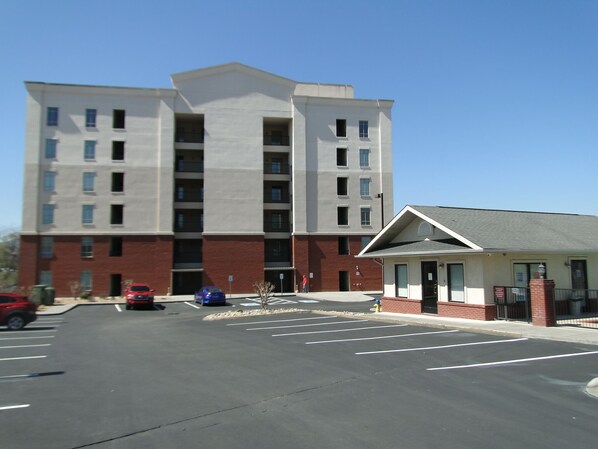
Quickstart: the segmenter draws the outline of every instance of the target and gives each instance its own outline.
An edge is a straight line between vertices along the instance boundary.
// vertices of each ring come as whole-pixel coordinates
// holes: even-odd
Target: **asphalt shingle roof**
[[[459,208],[435,206],[406,206],[398,218],[379,235],[363,256],[380,257],[387,255],[401,255],[449,252],[489,251],[514,252],[553,252],[598,253],[598,216],[567,214],[500,210]],[[468,241],[481,248],[481,250],[459,245],[460,242],[442,242],[431,239],[399,245],[390,243],[402,229],[401,220],[410,221],[414,215],[409,208],[449,231],[455,238]]]

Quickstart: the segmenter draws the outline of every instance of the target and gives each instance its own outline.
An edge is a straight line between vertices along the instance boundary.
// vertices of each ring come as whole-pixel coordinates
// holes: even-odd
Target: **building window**
[[[336,152],[337,166],[342,167],[348,167],[347,148],[337,148]]]
[[[84,258],[88,258],[93,257],[93,237],[82,237],[81,242],[81,257]]]
[[[282,187],[278,186],[273,186],[271,189],[271,200],[275,202],[281,202],[282,200]]]
[[[115,225],[121,225],[123,224],[124,214],[124,205],[114,205],[114,203],[111,207],[110,224]]]
[[[84,160],[88,161],[91,160],[95,160],[96,141],[90,140],[86,140],[84,143]]]
[[[369,178],[361,178],[360,181],[360,195],[363,197],[369,197],[370,195],[370,189],[371,179]]]
[[[113,111],[113,128],[116,129],[124,129],[125,127],[125,110],[115,109]]]
[[[448,269],[448,285],[449,301],[460,302],[465,302],[464,291],[464,269],[463,264],[448,264],[447,271]]]
[[[81,291],[91,291],[93,286],[92,283],[92,272],[90,271],[81,271],[80,276],[80,285]]]
[[[112,172],[111,187],[111,192],[116,193],[120,193],[124,192],[124,173],[118,172],[114,172],[113,174]]]
[[[42,224],[53,224],[54,222],[54,213],[55,205],[51,204],[44,204],[42,207]]]
[[[94,192],[95,188],[94,183],[95,185],[95,173],[91,172],[84,172],[83,175],[83,192]]]
[[[370,167],[370,150],[368,149],[360,149],[359,152],[359,156],[360,168],[366,168]]]
[[[94,205],[83,205],[82,208],[82,224],[86,225],[93,224],[94,220]]]
[[[86,113],[85,126],[89,128],[95,128],[96,126],[96,122],[97,110],[95,109],[86,109]]]
[[[58,126],[58,123],[59,111],[58,107],[48,107],[47,110],[47,126]]]
[[[361,221],[361,225],[364,226],[370,226],[371,224],[371,211],[370,207],[361,207],[360,211]]]
[[[348,178],[346,177],[341,177],[337,178],[337,195],[340,196],[347,196],[348,194]]]
[[[362,138],[368,138],[369,134],[369,130],[368,121],[363,120],[359,120],[359,137]]]
[[[340,225],[345,226],[349,224],[348,215],[349,206],[340,206],[338,207],[337,208],[337,224]]]
[[[52,286],[52,272],[50,271],[40,271],[39,276],[39,282],[41,285]]]
[[[344,119],[337,119],[336,122],[336,136],[339,137],[346,137],[346,120]]]
[[[55,190],[55,186],[56,172],[50,171],[44,171],[43,184],[43,190],[46,192],[54,192]]]
[[[350,255],[349,237],[345,236],[341,236],[339,237],[338,238],[338,254],[341,255]]]
[[[363,250],[372,240],[372,236],[362,236],[361,239],[361,250]]]
[[[122,237],[111,237],[110,240],[109,256],[112,257],[121,257],[123,252],[123,241]]]
[[[56,158],[57,140],[55,139],[46,139],[45,142],[45,150],[44,155],[46,159],[54,159]]]
[[[53,244],[54,240],[53,237],[44,236],[41,239],[40,256],[43,258],[52,258],[54,255],[53,248]]]
[[[396,297],[401,297],[408,298],[408,289],[407,268],[407,264],[395,264],[395,285],[396,291],[395,293]]]
[[[113,141],[112,144],[112,160],[115,161],[123,161],[125,158],[125,142],[123,141]]]

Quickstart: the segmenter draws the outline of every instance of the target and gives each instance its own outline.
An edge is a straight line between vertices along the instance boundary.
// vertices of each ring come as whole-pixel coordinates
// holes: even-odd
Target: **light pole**
[[[383,193],[380,193],[376,195],[376,198],[379,198],[381,201],[381,229],[384,228],[384,206]]]

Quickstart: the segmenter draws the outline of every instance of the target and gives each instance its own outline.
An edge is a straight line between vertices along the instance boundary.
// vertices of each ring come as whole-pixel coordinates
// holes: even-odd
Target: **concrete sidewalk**
[[[466,331],[495,334],[520,338],[524,337],[593,345],[598,345],[598,329],[570,326],[544,327],[534,326],[528,323],[509,321],[484,321],[441,317],[425,314],[407,314],[391,313],[383,312],[367,314],[369,319],[391,322],[399,322],[430,327],[458,329]],[[380,296],[380,292],[318,292],[314,293],[285,294],[281,296],[292,296],[302,299],[311,299],[323,301],[339,302],[338,310],[340,314],[343,310],[342,303],[369,302]],[[81,305],[87,306],[124,304],[124,300],[120,299],[110,300],[85,300],[75,301],[63,299],[59,299],[55,305],[42,307],[38,312],[38,316],[59,315],[66,313],[70,310]],[[155,302],[162,303],[193,301],[193,295],[155,297]],[[233,294],[231,299],[239,299],[251,297],[255,298],[256,294]]]

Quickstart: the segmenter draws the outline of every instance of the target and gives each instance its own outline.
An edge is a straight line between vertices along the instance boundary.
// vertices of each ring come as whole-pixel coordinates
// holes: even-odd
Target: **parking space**
[[[579,357],[593,357],[598,361],[598,351],[587,348],[579,350],[556,352],[551,348],[524,337],[516,338],[466,332],[455,329],[437,329],[423,328],[402,323],[390,324],[374,320],[345,318],[332,315],[324,316],[300,316],[282,319],[261,319],[238,322],[229,322],[225,326],[241,329],[248,334],[257,332],[265,334],[274,339],[293,339],[297,342],[324,350],[348,353],[360,357],[378,358],[389,357],[399,360],[413,361],[405,358],[408,354],[415,355],[420,354],[425,359],[431,362],[434,366],[422,366],[428,372],[473,368],[490,368],[521,364],[529,365],[535,363],[564,360]]]
[[[18,331],[10,331],[0,328],[0,412],[8,412],[31,407],[35,402],[35,398],[27,395],[27,389],[19,387],[18,382],[34,380],[52,373],[46,369],[47,365],[48,352],[55,343],[58,330],[65,321],[62,317],[46,317],[42,316],[22,330]]]

